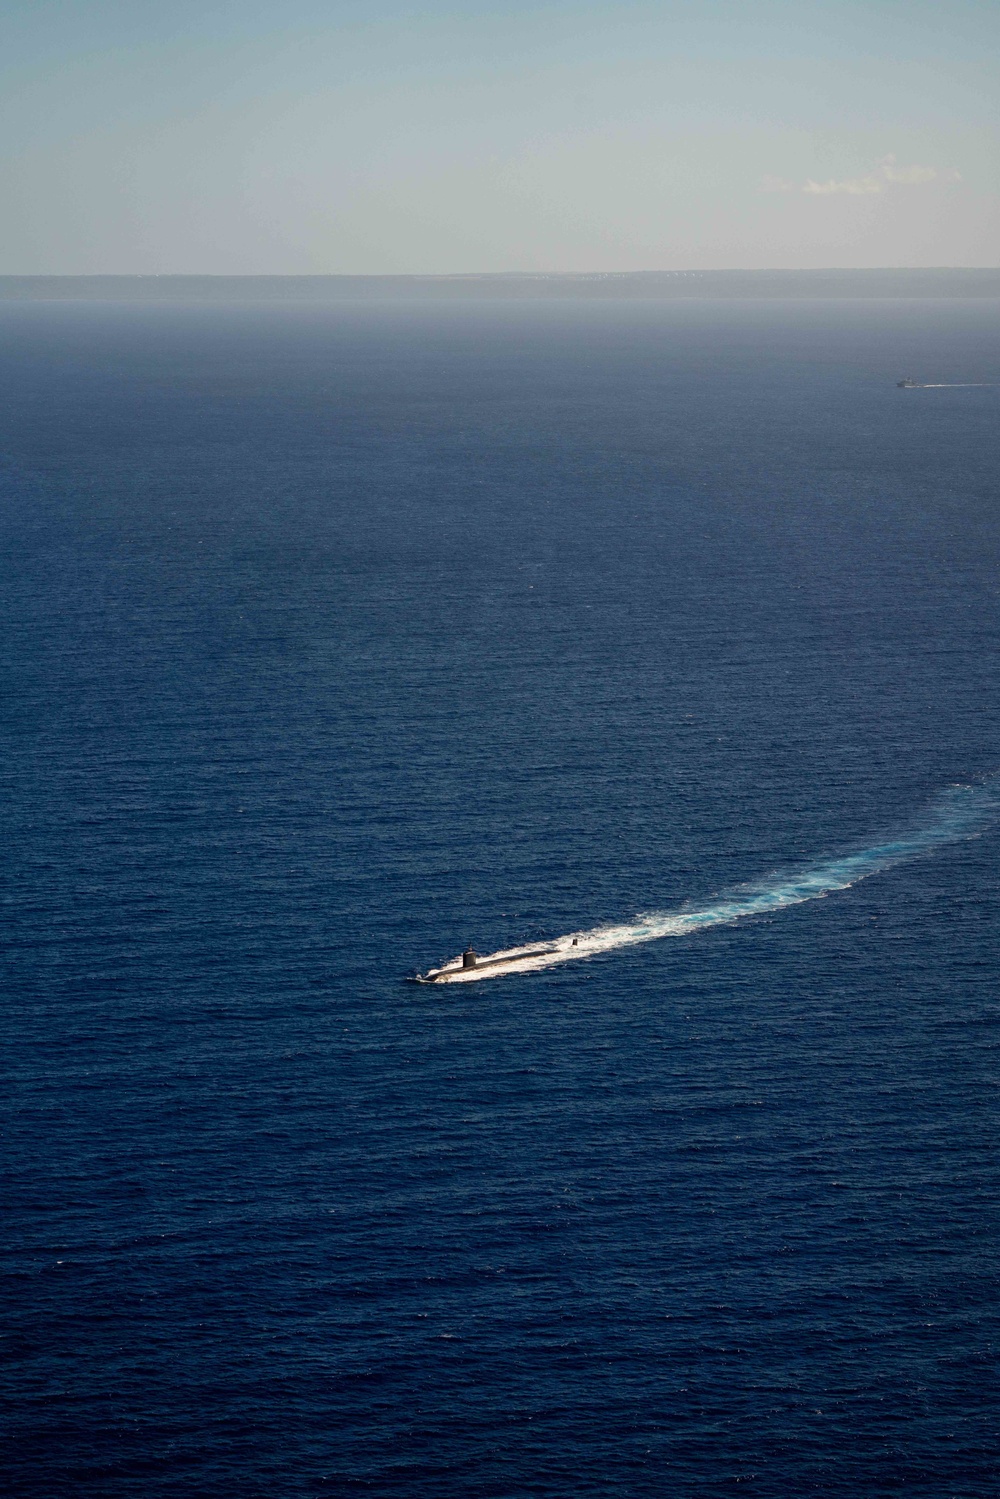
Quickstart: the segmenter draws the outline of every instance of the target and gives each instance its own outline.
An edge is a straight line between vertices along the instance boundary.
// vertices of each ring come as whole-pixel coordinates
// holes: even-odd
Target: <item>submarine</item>
[[[548,958],[578,947],[578,938],[563,938],[546,946],[524,946],[499,951],[482,957],[470,945],[457,957],[435,968],[410,976],[409,982],[425,985],[465,982],[482,977],[498,976],[504,972],[530,971],[534,960]]]

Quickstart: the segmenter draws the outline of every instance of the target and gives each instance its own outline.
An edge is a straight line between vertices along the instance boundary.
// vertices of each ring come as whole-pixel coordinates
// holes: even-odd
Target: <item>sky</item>
[[[619,0],[498,0],[488,5],[439,0],[5,0],[0,12],[0,274],[370,274],[999,265],[1000,245],[1000,0]]]

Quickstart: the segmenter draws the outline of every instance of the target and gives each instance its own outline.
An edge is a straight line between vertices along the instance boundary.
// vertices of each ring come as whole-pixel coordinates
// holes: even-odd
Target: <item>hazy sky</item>
[[[660,3],[500,0],[490,5],[423,0],[6,0],[0,15],[0,107],[4,136],[0,273],[258,273],[521,271],[864,266],[988,266],[1000,264],[1000,0],[664,0]]]

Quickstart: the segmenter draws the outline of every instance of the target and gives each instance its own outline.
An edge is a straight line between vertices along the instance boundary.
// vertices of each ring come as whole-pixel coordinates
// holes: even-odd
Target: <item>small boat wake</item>
[[[1000,820],[1000,797],[990,784],[952,787],[935,801],[923,822],[908,833],[860,851],[820,861],[796,871],[788,871],[723,894],[708,903],[642,915],[630,924],[599,927],[570,933],[547,942],[522,945],[481,956],[470,950],[414,979],[425,984],[468,983],[512,973],[536,972],[564,963],[663,938],[678,937],[776,911],[850,888],[861,880],[961,840],[977,837]]]

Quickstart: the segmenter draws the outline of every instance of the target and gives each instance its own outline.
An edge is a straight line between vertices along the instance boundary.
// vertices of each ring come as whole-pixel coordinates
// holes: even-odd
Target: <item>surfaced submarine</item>
[[[578,937],[566,938],[544,946],[523,946],[498,951],[481,957],[470,945],[460,955],[437,967],[411,976],[408,981],[421,984],[440,984],[466,982],[482,977],[498,976],[503,972],[531,971],[537,961],[578,948]]]
[[[437,968],[431,968],[424,974],[413,975],[412,982],[429,984],[453,981],[459,976],[470,977],[470,970],[481,970],[506,966],[533,958],[548,956],[557,950],[553,947],[513,950],[509,953],[481,957],[470,946],[458,957]]]

